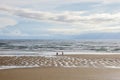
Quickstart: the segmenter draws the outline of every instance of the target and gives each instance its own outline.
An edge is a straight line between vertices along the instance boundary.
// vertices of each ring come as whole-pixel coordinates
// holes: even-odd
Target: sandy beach
[[[31,68],[27,69],[23,68],[25,69],[14,69],[4,70],[0,70],[0,80],[119,80],[120,78],[120,69],[106,69],[90,68]]]
[[[8,66],[8,62],[9,64],[9,66],[14,65],[20,66],[23,65],[29,66],[30,65],[39,65],[36,67],[30,68],[26,68],[8,69],[1,69],[0,72],[0,80],[120,80],[120,68],[115,68],[116,67],[120,67],[120,55],[67,55],[61,56],[61,55],[59,56],[50,57],[32,56],[21,56],[17,57],[13,56],[4,56],[0,57],[0,65],[3,66]],[[107,66],[109,67],[104,67]],[[37,61],[39,62],[36,62]],[[114,66],[114,69],[113,67]]]

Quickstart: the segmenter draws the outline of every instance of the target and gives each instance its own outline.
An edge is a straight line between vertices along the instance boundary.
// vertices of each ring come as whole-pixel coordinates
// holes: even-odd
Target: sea
[[[118,40],[25,40],[21,39],[23,40],[0,40],[0,69],[4,69],[19,68],[39,67],[48,67],[52,66],[57,67],[85,67],[104,68],[120,68],[120,59],[118,58],[109,58],[91,59],[84,59],[76,57],[59,56],[55,56],[56,54],[61,55],[62,53],[67,54],[120,54],[120,41]],[[52,65],[53,64],[55,65]]]
[[[54,55],[58,52],[59,53],[63,52],[67,54],[87,54],[85,53],[89,54],[91,53],[95,54],[110,53],[120,53],[120,40],[0,40],[0,55]]]

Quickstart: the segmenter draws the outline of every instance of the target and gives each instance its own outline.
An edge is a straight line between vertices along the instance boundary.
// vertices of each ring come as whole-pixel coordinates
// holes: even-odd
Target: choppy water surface
[[[27,53],[29,54],[31,52],[54,52],[58,51],[71,52],[114,52],[112,53],[117,52],[117,53],[120,52],[120,41],[116,40],[0,40],[0,51],[19,51],[19,53],[20,54],[21,54],[20,52],[24,51],[26,51],[22,53],[23,54],[25,54],[25,52],[29,52]],[[4,54],[5,53],[0,53],[0,54]]]

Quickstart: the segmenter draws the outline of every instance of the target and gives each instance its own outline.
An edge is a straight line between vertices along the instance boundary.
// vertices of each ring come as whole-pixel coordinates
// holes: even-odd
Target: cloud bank
[[[83,14],[86,12],[82,11],[68,11],[56,13],[54,12],[47,12],[37,11],[26,9],[13,8],[5,7],[0,7],[0,11],[4,11],[8,13],[9,14],[15,15],[21,17],[32,19],[44,21],[52,21],[64,23],[68,23],[69,25],[69,23],[76,24],[85,24],[83,23],[92,24],[103,24],[103,23],[105,24],[113,22],[114,23],[119,23],[120,21],[120,12],[116,13],[102,13],[98,14],[100,13],[89,14],[84,16]]]
[[[1,17],[0,20],[0,29],[2,29],[8,26],[13,26],[17,24],[17,22],[13,19],[5,17]]]
[[[87,2],[93,2],[106,3],[119,3],[120,1],[120,0],[35,0],[37,1],[32,0],[28,1],[30,0],[11,0],[13,1],[7,0],[0,0],[1,4],[12,5],[32,5],[30,4],[34,5],[37,4],[41,5],[48,4],[49,5],[50,3],[51,5],[54,4],[60,5],[63,4],[76,3]],[[46,6],[47,6],[47,5],[46,5]]]
[[[49,31],[57,33],[58,31],[58,33],[62,33],[64,31],[65,34],[73,33],[78,34],[82,32],[96,31],[97,33],[97,31],[104,32],[119,32],[120,30],[118,30],[120,26],[119,27],[120,23],[120,12],[114,13],[89,13],[85,11],[72,11],[56,12],[50,12],[36,11],[28,9],[14,8],[12,8],[4,6],[5,7],[1,6],[3,7],[0,7],[0,11],[3,11],[14,16],[14,15],[17,16],[30,19],[39,20],[37,21],[51,22],[59,24],[59,23],[61,24],[65,24],[72,25],[73,27],[73,29],[66,28],[62,29],[64,28],[60,28],[48,29],[48,31]]]

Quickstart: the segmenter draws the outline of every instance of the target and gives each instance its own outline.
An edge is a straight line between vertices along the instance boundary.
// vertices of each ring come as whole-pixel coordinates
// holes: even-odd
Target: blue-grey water
[[[18,50],[18,52],[21,52],[23,51],[28,52],[27,54],[29,54],[30,51],[31,52],[55,52],[59,51],[70,52],[98,52],[117,53],[115,52],[119,53],[120,51],[120,41],[118,40],[0,40],[0,52],[1,50],[0,54],[6,54],[2,51],[8,51],[8,52],[12,51],[16,51],[16,55]],[[21,54],[25,54],[24,52],[22,53],[18,53]],[[13,52],[10,53],[13,54]],[[31,53],[33,54],[35,53]]]

